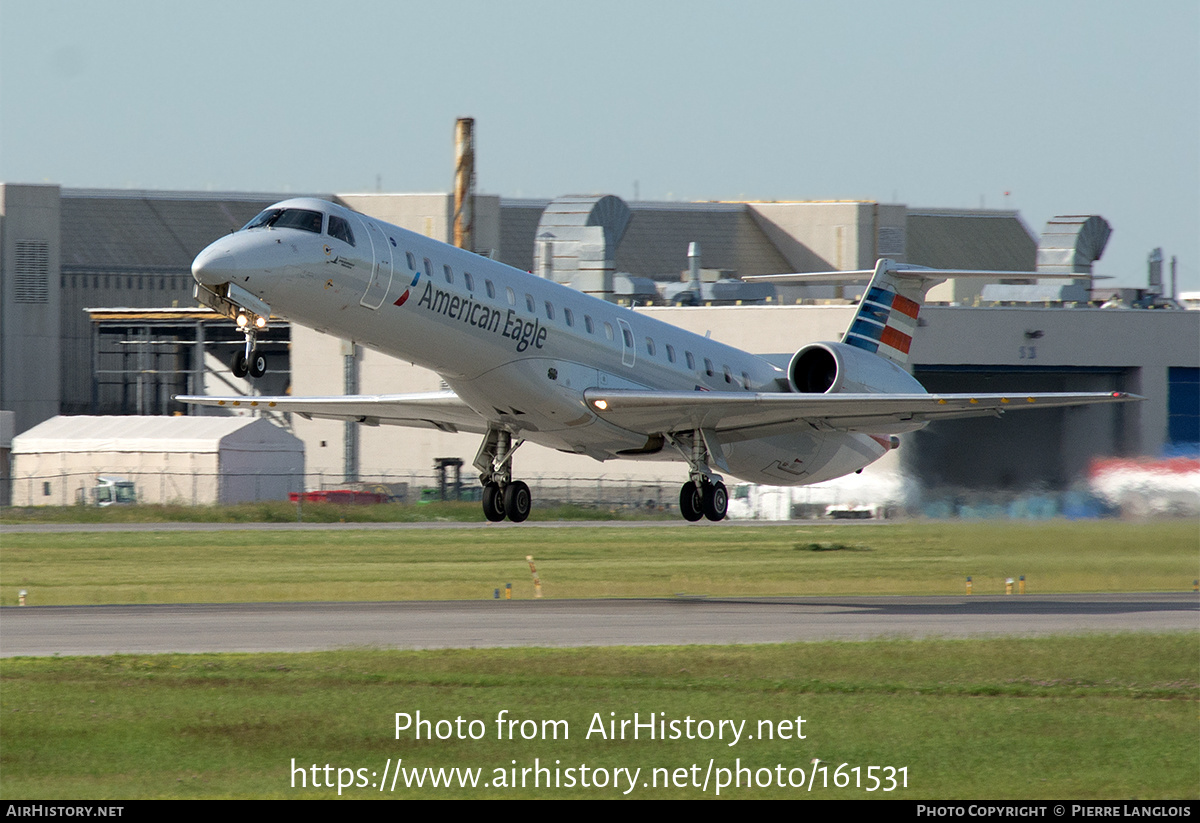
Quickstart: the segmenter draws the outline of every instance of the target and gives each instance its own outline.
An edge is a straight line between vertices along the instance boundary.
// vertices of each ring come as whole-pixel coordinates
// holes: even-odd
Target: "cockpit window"
[[[330,215],[329,219],[328,232],[331,237],[341,240],[352,246],[356,246],[351,228],[348,222],[342,218],[335,215]]]
[[[279,228],[293,228],[320,234],[322,227],[322,213],[315,211],[291,208],[285,209],[274,208],[265,210],[243,227],[244,230],[266,227]]]
[[[242,231],[261,227],[271,225],[273,221],[283,211],[280,209],[266,209],[260,213],[243,227]]]

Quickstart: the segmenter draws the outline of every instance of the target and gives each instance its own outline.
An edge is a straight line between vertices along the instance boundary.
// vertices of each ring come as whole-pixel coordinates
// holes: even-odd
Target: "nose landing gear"
[[[236,319],[237,324],[242,330],[245,336],[245,349],[236,353],[230,366],[234,377],[243,378],[248,375],[254,378],[261,378],[267,372],[267,362],[264,355],[256,351],[256,339],[257,331],[266,328],[266,318],[243,311]]]
[[[231,365],[231,370],[235,377],[243,378],[248,375],[254,378],[260,378],[267,372],[268,368],[265,355],[253,351],[248,361],[245,352],[239,351],[234,356]]]

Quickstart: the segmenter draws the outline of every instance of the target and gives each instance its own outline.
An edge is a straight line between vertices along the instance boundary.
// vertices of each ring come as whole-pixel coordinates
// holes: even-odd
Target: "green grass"
[[[16,798],[335,797],[337,789],[291,787],[293,757],[310,782],[312,764],[380,772],[389,757],[409,767],[481,768],[489,782],[497,768],[544,766],[643,769],[631,797],[700,797],[700,789],[640,785],[677,769],[736,768],[810,768],[813,757],[826,764],[830,782],[838,765],[906,767],[909,787],[886,794],[859,789],[727,788],[722,797],[1085,798],[1197,798],[1200,794],[1197,634],[802,644],[746,647],[467,650],[435,652],[358,651],[305,654],[117,656],[98,658],[0,659],[0,797]],[[1200,542],[1194,522],[1053,524],[919,523],[861,526],[522,528],[345,531],[4,534],[0,537],[0,602],[11,606],[24,587],[32,604],[482,598],[511,580],[517,598],[533,596],[525,555],[534,555],[547,597],[865,593],[961,593],[969,573],[978,593],[1000,593],[1005,578],[1025,574],[1030,592],[1187,590],[1200,574]],[[585,735],[593,717],[629,719],[634,711],[669,719],[744,720],[755,735],[760,721],[805,720],[803,740],[605,740]],[[398,790],[394,795],[356,786],[349,797],[619,797],[617,788]],[[394,713],[419,711],[424,718],[485,721],[482,740],[395,740]],[[570,725],[569,740],[496,740],[494,719],[502,709],[515,719],[563,719]]]
[[[1195,635],[949,641],[791,644],[777,646],[487,650],[424,652],[365,651],[303,654],[128,656],[63,659],[6,659],[1,662],[4,746],[0,754],[3,798],[249,797],[335,797],[337,789],[292,787],[291,763],[349,768],[382,772],[389,757],[408,767],[481,768],[489,781],[497,768],[544,766],[642,769],[631,798],[705,797],[698,788],[645,787],[655,768],[725,768],[810,768],[813,757],[827,764],[830,781],[838,765],[906,767],[909,787],[886,794],[858,789],[727,788],[722,797],[1040,798],[1196,798],[1200,793],[1200,750],[1197,741],[1197,641]],[[596,713],[605,720],[662,712],[665,720],[744,720],[753,740],[607,740],[586,734]],[[621,797],[620,789],[406,789],[348,788],[349,797]],[[407,730],[396,740],[395,712],[419,712],[424,719],[483,720],[483,739],[416,740]],[[569,739],[497,740],[495,720],[501,709],[517,720],[567,720]],[[793,721],[802,716],[805,739],[758,739],[759,721]]]
[[[511,581],[515,599],[530,598],[534,594],[526,556],[534,556],[546,598],[655,597],[681,593],[726,596],[830,594],[962,594],[971,575],[975,594],[1003,593],[1005,579],[1025,575],[1028,593],[1189,590],[1200,575],[1200,536],[1192,521],[1058,523],[911,523],[876,526],[822,525],[619,528],[588,527],[341,531],[4,534],[0,539],[0,604],[15,606],[19,589],[28,590],[30,605],[335,600],[480,599]]]

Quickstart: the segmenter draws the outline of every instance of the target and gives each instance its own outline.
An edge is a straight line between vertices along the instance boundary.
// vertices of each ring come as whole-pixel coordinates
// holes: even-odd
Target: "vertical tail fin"
[[[929,270],[900,270],[892,260],[884,258],[879,260],[854,317],[843,337],[844,342],[904,365],[908,362],[909,350],[918,325],[919,313],[929,288],[946,279]]]

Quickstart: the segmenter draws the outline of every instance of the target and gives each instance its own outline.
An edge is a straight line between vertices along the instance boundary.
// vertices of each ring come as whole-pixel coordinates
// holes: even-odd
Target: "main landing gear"
[[[529,516],[532,501],[530,489],[524,482],[511,480],[511,456],[524,440],[518,440],[514,445],[511,433],[505,430],[489,428],[473,464],[480,472],[480,479],[483,486],[482,504],[485,516],[489,521],[498,522],[508,519],[513,522],[523,522]]]
[[[728,496],[726,487],[719,479],[714,481],[707,478],[701,478],[699,483],[691,479],[683,484],[680,495],[680,510],[684,518],[692,523],[698,521],[703,517],[715,522],[723,519],[727,516]]]
[[[709,467],[709,450],[702,431],[696,428],[691,434],[690,450],[685,440],[668,435],[668,440],[687,460],[689,467],[689,480],[683,484],[680,494],[680,511],[686,521],[695,522],[703,518],[716,522],[726,518],[728,507],[728,492],[720,476],[713,473]]]

